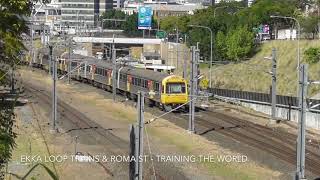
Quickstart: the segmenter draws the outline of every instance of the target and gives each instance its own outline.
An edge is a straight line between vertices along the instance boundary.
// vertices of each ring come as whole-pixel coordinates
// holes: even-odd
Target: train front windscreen
[[[166,89],[166,93],[169,94],[181,94],[186,93],[186,88],[185,83],[167,83]]]

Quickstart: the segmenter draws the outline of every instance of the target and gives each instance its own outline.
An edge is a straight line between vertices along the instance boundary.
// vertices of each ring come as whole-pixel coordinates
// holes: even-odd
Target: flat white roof
[[[141,64],[137,64],[133,66],[137,68],[142,68],[155,69],[166,70],[170,70],[175,69],[175,66],[163,65],[149,65]]]
[[[137,38],[110,38],[92,37],[73,37],[73,39],[75,42],[84,43],[113,43],[113,39],[114,41],[114,43],[119,44],[160,44],[162,40],[163,39],[155,39]]]

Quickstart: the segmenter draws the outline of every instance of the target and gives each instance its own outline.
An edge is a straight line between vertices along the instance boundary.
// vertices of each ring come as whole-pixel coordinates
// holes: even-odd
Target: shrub
[[[320,61],[320,48],[316,48],[312,47],[310,48],[308,48],[304,53],[305,58],[307,62],[307,63],[312,64],[316,63]]]

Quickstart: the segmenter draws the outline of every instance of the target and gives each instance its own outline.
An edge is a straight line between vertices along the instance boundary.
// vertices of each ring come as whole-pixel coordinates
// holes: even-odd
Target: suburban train
[[[130,99],[136,100],[138,91],[144,92],[146,101],[149,106],[157,106],[166,111],[170,111],[170,110],[188,102],[188,94],[187,81],[180,76],[150,70],[133,68],[134,67],[117,64],[115,69],[113,69],[113,64],[107,61],[85,56],[74,54],[57,52],[53,54],[61,54],[57,59],[57,68],[59,73],[64,74],[68,73],[68,65],[72,71],[71,78],[81,81],[87,82],[95,86],[111,92],[113,84],[112,79],[113,71],[116,71],[116,82],[115,82],[117,93],[121,94]],[[49,58],[47,49],[39,49],[32,65],[48,70],[49,68]],[[70,55],[70,61],[68,60]]]

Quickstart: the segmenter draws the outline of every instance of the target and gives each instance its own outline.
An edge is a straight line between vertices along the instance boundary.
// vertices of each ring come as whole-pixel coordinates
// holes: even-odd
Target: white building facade
[[[120,8],[124,7],[123,6],[123,0],[61,0],[61,20],[65,27],[74,28],[78,29],[76,28],[86,27],[84,28],[96,27],[98,22],[99,15],[111,9]]]
[[[214,3],[217,4],[218,4],[223,1],[226,2],[230,2],[234,1],[239,2],[243,1],[246,2],[247,6],[250,7],[254,1],[255,0],[214,0]]]

